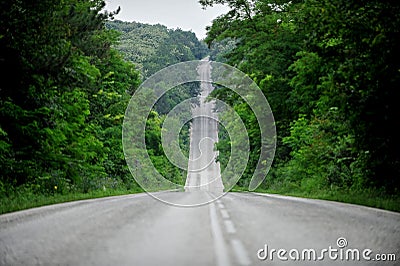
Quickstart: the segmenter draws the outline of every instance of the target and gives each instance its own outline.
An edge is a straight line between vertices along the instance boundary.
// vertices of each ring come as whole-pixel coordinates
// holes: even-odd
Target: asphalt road
[[[217,201],[198,207],[177,207],[163,203],[146,194],[140,194],[74,202],[43,207],[0,216],[0,265],[212,265],[399,265],[400,233],[400,214],[359,206],[332,202],[246,193],[229,193]],[[298,249],[301,254],[304,249],[315,249],[319,258],[323,249],[339,249],[336,242],[339,237],[344,237],[349,245],[343,249],[372,249],[371,258],[378,253],[394,253],[398,262],[354,261],[331,260],[326,252],[324,259],[320,261],[292,261],[286,253],[287,261],[282,263],[275,252],[272,259],[260,260],[265,254],[259,249],[284,249],[288,252],[293,249]],[[163,192],[165,198],[175,201],[192,201],[210,197],[209,193],[204,191],[195,192]]]
[[[214,193],[217,197],[222,195],[223,193],[224,186],[221,179],[220,170],[220,165],[216,161],[217,155],[217,151],[214,150],[214,143],[218,141],[218,118],[216,113],[214,112],[215,102],[209,102],[205,100],[213,89],[211,83],[205,82],[201,82],[201,92],[199,101],[200,105],[192,109],[192,116],[193,118],[190,131],[190,137],[191,137],[189,158],[188,171],[185,187],[185,191],[209,191]],[[204,81],[211,81],[210,68],[209,61],[204,59],[198,68],[199,77]]]
[[[215,161],[214,143],[217,139],[217,116],[212,111],[214,105],[203,101],[212,89],[211,85],[203,84],[201,105],[193,110],[193,114],[200,116],[193,120],[191,132],[191,147],[185,192],[159,192],[154,195],[168,202],[178,202],[184,205],[212,201],[197,207],[180,207],[164,203],[145,193],[139,194],[81,201],[54,205],[7,214],[0,216],[0,265],[135,265],[169,265],[173,266],[204,265],[400,265],[400,214],[371,208],[333,202],[251,193],[228,193],[217,200],[212,200],[222,195],[222,185],[219,166]],[[199,74],[208,79],[210,74],[205,61],[199,68]],[[376,258],[384,258],[392,261],[378,262]]]

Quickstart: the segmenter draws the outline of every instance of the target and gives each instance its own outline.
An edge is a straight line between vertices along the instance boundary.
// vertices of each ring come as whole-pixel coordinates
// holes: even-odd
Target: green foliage
[[[176,184],[182,185],[183,187],[186,176],[185,178],[185,176],[186,172],[175,167],[168,159],[162,151],[158,154],[156,153],[157,151],[150,148],[149,149],[148,151],[151,158],[151,160],[154,166],[161,175],[166,179]],[[158,144],[161,140],[161,136],[157,136],[157,142]]]
[[[9,197],[5,198],[0,205],[0,214],[32,208],[37,207],[48,205],[72,201],[88,199],[105,197],[123,195],[135,193],[143,192],[140,188],[136,187],[131,189],[126,189],[123,187],[114,186],[116,187],[112,189],[104,189],[93,191],[86,193],[75,192],[66,194],[61,193],[45,194],[39,194],[35,192],[29,187],[20,187],[14,194]],[[57,191],[56,190],[53,186],[53,191]]]
[[[338,0],[277,1],[269,0],[199,0],[205,7],[224,3],[232,9],[213,21],[205,41],[211,46],[225,40],[234,40],[235,46],[223,55],[228,63],[238,67],[254,79],[268,99],[275,116],[278,135],[278,145],[272,171],[262,187],[269,188],[285,187],[287,191],[303,191],[309,193],[328,190],[347,191],[377,191],[381,193],[398,194],[400,190],[400,159],[397,149],[400,145],[398,136],[394,133],[400,113],[395,102],[399,99],[400,63],[398,54],[400,19],[400,4],[396,2],[372,0],[363,2]],[[236,96],[224,91],[223,98],[237,109],[241,109]],[[245,174],[243,183],[251,176]],[[223,151],[225,145],[221,144],[219,148]],[[252,157],[258,149],[252,149]]]
[[[305,189],[312,189],[317,190],[323,188],[329,188],[334,187],[345,188],[358,187],[357,179],[351,166],[355,159],[354,146],[354,136],[347,134],[345,126],[339,122],[340,118],[336,109],[333,107],[329,114],[322,119],[314,118],[309,120],[302,116],[292,124],[291,128],[290,135],[283,139],[283,143],[289,146],[292,150],[291,154],[292,158],[285,166],[280,169],[282,175],[286,179],[297,183]],[[313,184],[311,187],[310,182]]]
[[[311,112],[318,118],[325,117],[331,108],[337,108],[339,115],[337,120],[339,123],[334,128],[339,130],[344,124],[345,128],[340,137],[352,136],[354,142],[345,145],[354,151],[354,158],[348,161],[352,170],[356,172],[360,183],[367,187],[383,188],[390,193],[397,193],[400,186],[398,178],[399,174],[399,157],[396,148],[399,140],[393,132],[399,112],[396,107],[395,100],[399,95],[396,89],[399,83],[399,62],[392,59],[397,57],[398,38],[393,37],[398,34],[400,22],[399,12],[400,4],[377,1],[369,1],[364,4],[353,1],[338,1],[308,1],[303,6],[303,11],[310,15],[306,17],[300,17],[299,24],[303,25],[307,38],[306,50],[311,52],[319,57],[319,71],[312,71],[297,69],[297,76],[292,80],[294,87],[294,93],[302,96],[308,84],[315,88],[316,93],[310,99],[317,103]],[[304,77],[304,73],[308,73],[308,82]],[[306,59],[307,54],[303,54],[302,60]]]
[[[127,169],[122,150],[121,135],[122,122],[126,106],[131,95],[140,83],[139,74],[134,65],[123,60],[122,56],[111,47],[116,41],[115,33],[106,29],[104,24],[116,14],[102,11],[105,4],[102,0],[88,1],[45,1],[35,3],[27,1],[1,2],[0,63],[4,74],[0,89],[0,175],[0,197],[2,201],[14,196],[26,193],[46,195],[75,193],[124,187],[133,188],[137,186]]]
[[[210,44],[210,50],[209,54],[210,56],[210,60],[211,60],[224,63],[227,61],[226,56],[233,50],[235,46],[235,42],[232,38],[227,38],[220,41],[216,41]]]
[[[107,22],[107,27],[120,33],[120,40],[116,48],[124,54],[125,59],[136,64],[141,71],[144,77],[148,77],[165,67],[176,63],[203,58],[207,54],[208,50],[204,43],[200,42],[192,31],[184,31],[180,29],[169,29],[161,24],[153,25],[145,24],[134,22],[125,22],[116,20]]]

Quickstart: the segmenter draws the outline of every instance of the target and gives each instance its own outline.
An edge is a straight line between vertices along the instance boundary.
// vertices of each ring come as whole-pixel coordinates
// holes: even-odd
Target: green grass
[[[86,193],[77,193],[61,194],[45,195],[30,193],[23,193],[15,194],[9,197],[4,197],[0,198],[0,214],[2,214],[22,210],[37,207],[54,204],[79,200],[105,197],[138,193],[143,192],[140,188],[130,189],[132,190],[116,189],[108,189],[105,191],[101,190],[93,191]]]
[[[400,196],[391,196],[380,193],[376,191],[362,191],[328,190],[322,190],[310,192],[300,191],[297,189],[287,190],[289,189],[282,190],[262,189],[258,188],[255,192],[262,193],[268,193],[306,198],[319,199],[348,203],[371,207],[392,211],[400,212]],[[7,197],[0,198],[0,214],[12,212],[31,208],[54,204],[79,200],[131,194],[144,192],[139,188],[135,188],[130,190],[122,189],[113,189],[92,191],[88,193],[77,193],[61,194],[45,195],[30,193],[22,193]],[[248,192],[247,188],[236,186],[230,190],[233,192]]]
[[[286,189],[282,190],[262,189],[258,188],[255,192],[262,193],[267,193],[306,198],[328,200],[333,201],[353,204],[377,208],[396,212],[400,212],[400,195],[386,195],[380,192],[372,190],[366,191],[338,190],[340,189],[325,190],[311,191],[300,191],[295,189],[291,190]],[[230,191],[237,192],[242,192],[249,191],[245,188],[236,186]]]

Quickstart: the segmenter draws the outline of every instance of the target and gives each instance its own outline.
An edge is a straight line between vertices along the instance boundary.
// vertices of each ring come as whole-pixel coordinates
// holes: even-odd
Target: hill
[[[158,24],[154,25],[146,24],[135,22],[127,22],[116,20],[106,22],[106,27],[114,30],[120,33],[119,42],[115,48],[121,52],[127,60],[136,64],[145,78],[165,67],[176,63],[191,60],[200,59],[207,55],[208,51],[207,47],[203,42],[198,40],[194,32],[177,29],[170,29],[163,25]]]

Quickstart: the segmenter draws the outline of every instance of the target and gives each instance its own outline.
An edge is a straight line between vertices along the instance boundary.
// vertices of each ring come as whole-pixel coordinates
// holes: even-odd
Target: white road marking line
[[[230,216],[229,215],[228,211],[224,209],[221,209],[220,211],[223,218],[225,219],[229,219]]]
[[[210,212],[210,220],[212,233],[214,241],[215,251],[217,266],[226,266],[231,265],[230,262],[226,245],[225,244],[222,231],[218,221],[216,209],[214,203],[211,203],[209,208]]]
[[[219,202],[218,206],[220,209],[224,209],[225,208],[224,204],[220,203]]]
[[[224,220],[225,226],[227,232],[232,234],[236,233],[236,230],[234,225],[232,221],[230,220]]]
[[[232,239],[231,242],[232,247],[237,260],[240,265],[251,265],[251,261],[245,248],[241,241],[237,239]]]

